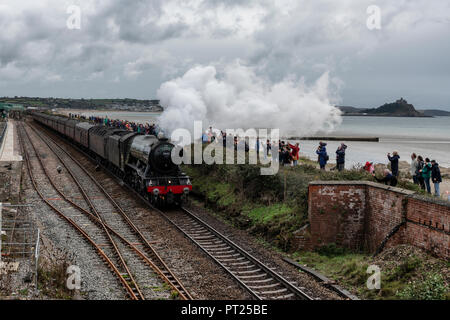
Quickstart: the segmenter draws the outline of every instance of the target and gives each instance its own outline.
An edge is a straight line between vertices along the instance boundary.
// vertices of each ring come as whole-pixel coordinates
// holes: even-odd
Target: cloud
[[[141,1],[67,0],[2,0],[0,7],[0,66],[1,89],[4,93],[22,91],[24,95],[69,95],[76,98],[83,92],[95,96],[101,93],[113,96],[144,98],[153,98],[163,81],[182,75],[196,64],[224,66],[238,59],[253,67],[258,76],[268,77],[274,84],[291,75],[304,78],[307,85],[312,85],[324,72],[329,72],[332,86],[330,100],[363,107],[377,106],[386,99],[412,96],[414,104],[444,106],[450,99],[450,94],[447,89],[450,85],[449,65],[450,3],[445,0],[428,1],[422,0],[379,1],[329,0],[243,0],[164,0]],[[67,6],[80,5],[82,17],[82,30],[70,30],[66,28]],[[381,10],[381,30],[371,31],[366,28],[367,6],[377,4]],[[51,81],[56,74],[69,89],[62,90]],[[89,79],[89,86],[82,90],[76,90]],[[121,87],[109,80],[121,78]],[[416,80],[412,86],[411,77]]]

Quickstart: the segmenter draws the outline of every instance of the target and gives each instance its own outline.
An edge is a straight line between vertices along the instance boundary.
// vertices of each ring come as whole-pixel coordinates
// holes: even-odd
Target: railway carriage
[[[50,116],[48,115],[43,114],[41,117],[41,119],[46,125],[50,126]]]
[[[73,120],[67,120],[65,126],[65,135],[68,137],[72,140],[74,140],[75,136],[75,127],[78,122],[79,121]]]
[[[86,122],[80,122],[76,124],[75,129],[75,142],[88,149],[89,147],[89,130],[96,126]]]
[[[89,130],[89,149],[95,153],[99,159],[107,159],[106,152],[106,139],[115,132],[113,128],[112,128],[101,125],[97,125]]]
[[[57,130],[60,134],[65,135],[65,126],[68,119],[60,117],[57,117],[56,120],[57,126]]]
[[[58,122],[57,122],[58,120],[56,116],[51,116],[49,120],[50,122],[51,128],[55,130],[56,131],[58,131]]]

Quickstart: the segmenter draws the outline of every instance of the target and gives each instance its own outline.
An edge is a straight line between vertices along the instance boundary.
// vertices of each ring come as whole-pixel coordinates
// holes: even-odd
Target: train
[[[55,131],[87,153],[101,165],[106,168],[125,183],[145,197],[153,204],[158,207],[173,206],[180,206],[188,200],[189,193],[193,190],[189,176],[182,172],[179,166],[172,162],[171,151],[176,147],[169,140],[161,135],[147,135],[118,128],[94,124],[65,117],[35,111],[30,114],[33,120]]]

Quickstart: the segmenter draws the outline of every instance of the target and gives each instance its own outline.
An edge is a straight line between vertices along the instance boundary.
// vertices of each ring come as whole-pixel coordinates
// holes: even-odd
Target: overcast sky
[[[325,73],[329,72],[334,94],[332,103],[362,107],[377,107],[384,103],[403,97],[419,108],[443,108],[450,111],[450,0],[370,0],[275,0],[225,0],[191,0],[71,0],[0,0],[0,96],[24,96],[90,98],[135,98],[152,99],[163,82],[182,75],[196,65],[214,65],[218,70],[239,60],[241,64],[253,68],[259,76],[275,82],[288,78],[304,79],[305,83],[313,83]],[[369,30],[366,23],[370,15],[366,9],[371,5],[377,5],[381,11],[381,29]],[[72,4],[81,8],[81,29],[67,28],[68,9]]]

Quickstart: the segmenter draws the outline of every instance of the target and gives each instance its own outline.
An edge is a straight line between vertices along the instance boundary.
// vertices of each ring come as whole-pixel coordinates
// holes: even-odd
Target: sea
[[[410,155],[414,152],[418,155],[436,160],[442,167],[450,168],[450,117],[419,118],[401,117],[380,117],[344,116],[341,124],[332,132],[324,133],[319,132],[316,136],[355,137],[379,137],[379,142],[367,142],[343,141],[348,147],[346,153],[346,168],[364,165],[365,161],[388,164],[387,154],[397,150],[400,156],[400,160],[410,162]],[[147,112],[99,111],[85,111],[81,114],[100,116],[107,116],[111,119],[123,119],[140,123],[156,123],[161,113]],[[315,160],[318,141],[306,141],[299,141],[301,155]],[[327,143],[327,149],[331,163],[335,162],[335,152],[341,141],[323,141]],[[298,142],[294,140],[289,142]]]
[[[436,160],[443,167],[450,168],[450,117],[419,118],[405,117],[381,117],[345,116],[340,126],[326,136],[347,137],[379,137],[379,142],[365,142],[343,141],[348,147],[346,153],[346,167],[349,168],[363,164],[367,161],[377,163],[388,163],[387,154],[397,151],[401,157],[400,161],[411,161],[410,157],[413,152],[431,160]],[[318,141],[299,141],[301,145],[301,152],[304,156],[315,157]],[[340,143],[339,141],[325,141],[330,159],[335,161],[335,152]]]

